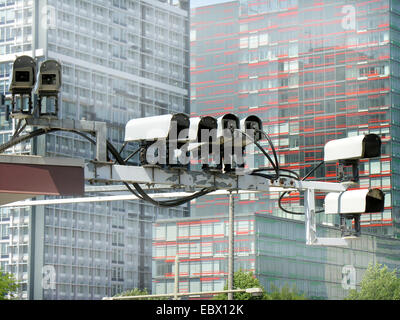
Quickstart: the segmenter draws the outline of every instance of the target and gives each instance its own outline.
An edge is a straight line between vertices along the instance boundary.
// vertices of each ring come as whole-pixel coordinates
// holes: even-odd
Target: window
[[[268,44],[268,42],[269,38],[267,33],[263,33],[265,34],[260,34],[259,37],[259,46],[269,45]]]
[[[378,160],[371,160],[370,163],[370,174],[379,174],[381,172],[380,167],[380,161]]]
[[[242,37],[244,38],[240,38],[240,48],[247,48],[248,46],[248,37]]]

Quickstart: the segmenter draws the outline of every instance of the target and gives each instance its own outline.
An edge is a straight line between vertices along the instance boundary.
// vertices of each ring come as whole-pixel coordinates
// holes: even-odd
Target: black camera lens
[[[29,82],[29,71],[16,71],[16,82]]]
[[[49,85],[55,85],[56,83],[56,75],[54,74],[46,74],[42,75],[42,84]]]

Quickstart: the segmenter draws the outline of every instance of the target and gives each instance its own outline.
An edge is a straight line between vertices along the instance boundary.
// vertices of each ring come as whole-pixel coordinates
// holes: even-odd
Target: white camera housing
[[[35,84],[36,76],[36,62],[32,57],[28,56],[21,56],[17,57],[13,64],[12,75],[9,87],[9,91],[13,94],[31,94]]]
[[[384,208],[384,195],[382,191],[378,189],[360,189],[356,190],[352,190],[339,193],[334,192],[332,193],[328,193],[325,198],[325,214],[335,214],[352,215],[366,213],[382,212]]]
[[[125,142],[151,142],[156,140],[169,139],[173,128],[172,123],[176,122],[177,132],[173,134],[179,142],[187,142],[188,137],[178,139],[181,131],[189,128],[190,123],[189,118],[186,114],[180,113],[175,114],[171,114],[133,119],[127,122],[125,129]]]
[[[366,158],[370,158],[379,157],[381,154],[381,140],[379,136],[375,134],[369,134],[363,135],[350,137],[336,140],[329,141],[325,146],[324,151],[324,161],[327,162],[342,160],[354,160]]]
[[[41,96],[47,96],[51,95],[52,96],[57,94],[60,90],[62,82],[61,80],[62,68],[60,63],[55,60],[46,60],[41,64],[38,76],[37,87],[36,92]]]
[[[202,145],[216,143],[212,138],[214,139],[217,128],[217,121],[215,118],[208,116],[204,116],[200,117],[194,117],[190,118],[190,124],[188,137],[189,143],[189,150],[200,148]],[[203,142],[202,130],[207,130],[207,136],[208,140]]]
[[[210,131],[213,130],[217,129],[217,120],[214,118],[209,116],[205,116],[203,117],[194,117],[190,118],[189,137],[189,142],[202,142],[201,139],[201,130],[205,129]]]

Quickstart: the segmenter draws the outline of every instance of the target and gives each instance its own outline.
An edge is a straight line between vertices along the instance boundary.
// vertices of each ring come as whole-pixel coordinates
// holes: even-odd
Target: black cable
[[[295,176],[293,177],[294,176],[284,175],[287,177],[293,178],[298,180],[302,180],[301,179],[297,172],[288,169],[282,168],[281,168],[278,170],[285,172],[287,172]],[[258,168],[260,169],[255,169],[251,172],[254,173],[256,173],[264,171],[272,171],[275,169],[271,168]],[[282,176],[282,175],[283,174],[279,175]]]
[[[193,194],[189,196],[178,199],[159,201],[153,199],[141,188],[139,184],[135,183],[132,183],[133,187],[136,189],[137,193],[132,190],[128,184],[124,182],[125,186],[127,186],[128,190],[132,192],[136,196],[143,200],[151,203],[157,206],[162,207],[175,207],[184,204],[197,198],[205,195],[216,190],[216,188],[205,188],[200,191]],[[126,165],[124,160],[111,143],[107,139],[107,147],[116,160],[120,165]]]
[[[323,164],[324,164],[324,161],[321,161],[318,165],[311,170],[307,175],[302,178],[302,182],[303,181],[306,179],[313,173]]]
[[[125,141],[122,146],[119,152],[120,155],[124,149],[128,143],[129,142]]]
[[[303,213],[298,212],[290,211],[284,208],[283,207],[281,202],[283,198],[286,194],[290,194],[290,191],[284,191],[280,196],[278,201],[278,205],[281,210],[287,213],[295,215],[304,215],[304,211]],[[321,161],[317,166],[313,168],[310,172],[301,179],[301,181],[303,181],[305,180],[321,166],[324,162],[325,161]],[[319,210],[315,212],[317,213],[321,213],[325,211],[323,210]]]
[[[44,134],[58,130],[59,129],[37,129],[25,135],[21,136],[19,136],[1,145],[0,146],[0,153],[15,145],[25,141],[41,135]]]
[[[173,207],[184,204],[196,198],[217,190],[214,188],[206,188],[187,197],[171,200],[161,201],[157,201],[153,199],[141,188],[139,184],[133,182],[133,185],[137,192],[130,187],[128,183],[124,182],[124,184],[130,192],[131,192],[137,197],[142,200],[150,202],[158,206],[163,207]],[[27,140],[34,138],[38,136],[52,132],[59,131],[63,131],[75,133],[83,137],[93,144],[97,143],[85,134],[79,131],[72,129],[59,129],[61,128],[45,129],[41,128],[33,131],[30,133],[23,136],[16,137],[16,138],[9,141],[0,146],[0,153],[15,145]],[[126,165],[124,160],[119,153],[111,143],[107,140],[106,142],[107,146],[107,151],[111,153],[119,164]],[[90,133],[94,136],[96,134]]]
[[[269,155],[259,143],[249,135],[246,133],[238,129],[234,129],[237,131],[241,133],[250,139],[252,143],[254,143],[259,149],[267,158],[273,167],[274,171],[276,172],[275,177],[272,178],[272,180],[277,180],[279,177],[279,163],[277,162],[277,158],[275,158],[276,162],[276,163],[273,161]]]
[[[23,119],[19,119],[16,126],[14,133],[12,137],[13,140],[15,138],[25,129],[26,125],[26,121],[22,127],[21,126]]]
[[[276,166],[278,167],[278,172],[280,169],[280,167],[277,155],[276,150],[272,141],[272,140],[268,134],[261,130],[257,129],[255,131],[260,133],[265,136],[265,137],[270,145],[275,159]]]
[[[216,190],[215,188],[205,188],[198,192],[190,196],[179,199],[161,201],[157,201],[151,198],[137,183],[133,183],[133,185],[137,192],[136,192],[130,187],[128,183],[124,182],[124,184],[127,188],[131,192],[140,199],[161,207],[174,207],[188,202],[194,199],[205,195]],[[273,168],[256,169],[251,174],[259,176],[269,179],[276,179],[280,176],[286,176],[292,178],[291,176],[278,173],[281,170],[294,174],[298,177],[296,172],[286,169],[280,169],[275,149],[268,135],[262,131],[258,130],[266,136],[273,150],[275,159],[275,163],[265,151],[263,147],[260,144],[245,133],[241,131],[240,132],[250,138],[253,142],[262,152],[268,159],[273,167]],[[15,145],[38,136],[57,131],[63,131],[75,133],[83,137],[93,144],[97,143],[96,142],[83,133],[76,130],[62,129],[52,128],[54,129],[37,129],[23,136],[18,136],[0,146],[0,153]],[[107,149],[114,157],[117,162],[122,165],[126,165],[126,160],[122,159],[120,154],[107,139]],[[280,197],[278,202],[279,208],[285,212],[292,214],[305,214],[286,210],[281,205],[282,198],[289,192],[284,192]],[[323,161],[319,164],[302,179],[303,181],[307,178],[324,163]],[[277,172],[275,176],[263,174],[258,172],[265,171],[273,171]],[[138,151],[136,151],[130,156],[133,156]],[[126,158],[129,160],[130,157]]]
[[[140,148],[130,154],[127,158],[124,159],[125,164],[128,160],[129,160],[141,150]]]
[[[275,160],[275,164],[270,157],[260,145],[253,139],[248,135],[242,131],[238,130],[239,131],[250,139],[263,153],[268,159],[273,167],[273,168],[254,169],[251,175],[259,176],[271,180],[275,180],[282,176],[287,176],[285,177],[294,178],[291,176],[282,174],[278,171],[285,171],[291,173],[295,175],[297,180],[300,180],[300,176],[295,172],[291,170],[287,169],[283,169],[279,168],[279,163],[277,157],[276,151],[272,142],[269,136],[264,132],[260,130],[255,131],[262,133],[267,139],[273,151],[274,156]],[[285,191],[281,195],[278,201],[278,205],[281,210],[287,213],[295,215],[304,215],[304,213],[294,212],[295,211],[290,211],[282,207],[281,201],[286,194],[291,192]],[[265,171],[272,171],[273,169],[276,172],[276,176],[267,175],[258,172]],[[316,168],[309,173],[304,179],[307,177],[321,165],[320,163]]]

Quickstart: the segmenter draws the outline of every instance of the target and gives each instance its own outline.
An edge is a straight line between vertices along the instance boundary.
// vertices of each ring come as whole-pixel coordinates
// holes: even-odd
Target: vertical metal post
[[[174,287],[174,300],[178,300],[179,284],[179,260],[178,255],[176,255],[175,260],[175,266]]]
[[[107,138],[107,127],[105,123],[99,122],[95,122],[96,136],[96,155],[97,161],[104,162],[108,161],[107,160],[107,142],[106,144]]]
[[[233,290],[234,266],[234,201],[232,192],[230,192],[229,195],[229,215],[228,220],[229,228],[228,243],[229,241],[228,256],[228,290]],[[233,293],[229,291],[228,296],[228,300],[233,300]]]
[[[306,243],[307,245],[311,245],[314,244],[317,240],[316,226],[315,207],[315,191],[312,189],[307,189],[304,196],[305,210]]]

